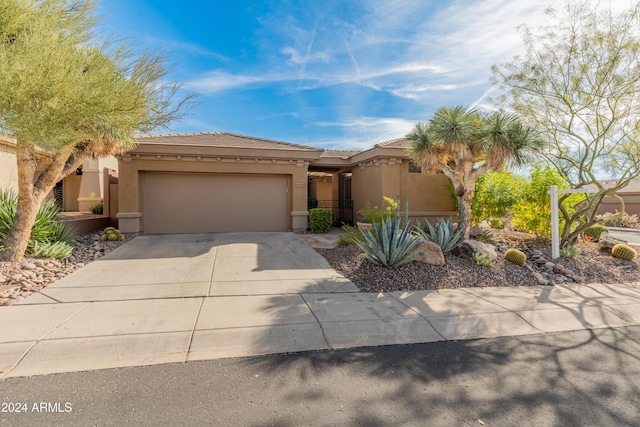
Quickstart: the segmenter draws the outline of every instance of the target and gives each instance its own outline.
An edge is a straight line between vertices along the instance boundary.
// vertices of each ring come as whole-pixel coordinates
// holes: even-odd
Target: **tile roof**
[[[319,148],[290,143],[266,139],[221,132],[203,132],[201,133],[179,134],[155,135],[137,137],[137,142],[141,144],[162,144],[221,147],[240,148],[275,149],[286,150],[315,151],[323,151]]]
[[[321,156],[322,157],[328,157],[346,159],[360,152],[361,151],[355,150],[324,150]]]
[[[384,148],[408,148],[409,144],[405,137],[401,137],[403,138],[398,138],[386,141],[375,145],[375,147]]]

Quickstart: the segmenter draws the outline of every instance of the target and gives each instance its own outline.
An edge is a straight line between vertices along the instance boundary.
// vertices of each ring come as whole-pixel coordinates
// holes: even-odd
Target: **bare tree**
[[[575,213],[571,213],[562,203],[569,195],[560,196],[560,209],[565,221],[561,236],[562,243],[574,243],[584,229],[596,222],[595,215],[604,198],[609,197],[640,175],[640,3],[618,14],[591,1],[566,2],[562,11],[547,10],[548,24],[534,32],[530,27],[523,26],[523,37],[526,53],[510,62],[493,67],[493,81],[505,92],[497,100],[500,106],[507,105],[537,126],[549,141],[544,153],[547,160],[576,188],[595,188],[596,192],[585,196],[584,202],[576,206]],[[599,182],[605,172],[614,177],[614,184],[606,187]]]

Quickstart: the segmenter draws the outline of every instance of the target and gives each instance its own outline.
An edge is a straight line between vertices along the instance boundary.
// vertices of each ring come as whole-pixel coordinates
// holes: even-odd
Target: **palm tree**
[[[475,110],[465,110],[462,106],[440,108],[427,123],[418,123],[406,137],[410,144],[410,152],[413,159],[427,172],[433,173],[440,171],[451,180],[459,206],[458,229],[464,229],[465,240],[469,238],[471,201],[474,195],[476,179],[489,170],[498,170],[507,163],[519,165],[526,163],[532,156],[541,151],[544,143],[535,129],[522,123],[517,116],[500,112],[483,115]]]

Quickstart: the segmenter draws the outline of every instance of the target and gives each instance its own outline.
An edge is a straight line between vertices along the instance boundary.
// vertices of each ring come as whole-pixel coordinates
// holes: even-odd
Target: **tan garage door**
[[[214,232],[241,231],[286,231],[289,227],[287,180],[286,176],[278,175],[228,175],[193,173],[146,173],[144,188],[145,211],[144,216],[146,234]]]

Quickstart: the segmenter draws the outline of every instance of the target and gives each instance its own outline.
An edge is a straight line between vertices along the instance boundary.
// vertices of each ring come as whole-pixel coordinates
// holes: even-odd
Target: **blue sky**
[[[463,105],[490,108],[486,96],[492,92],[489,80],[491,65],[509,60],[521,50],[522,43],[516,27],[524,23],[536,27],[544,22],[543,8],[560,1],[520,0],[439,0],[255,1],[233,0],[188,1],[142,0],[98,0],[98,11],[103,20],[99,31],[127,39],[136,47],[148,50],[159,49],[175,64],[168,78],[199,94],[197,104],[183,120],[172,124],[169,133],[221,131],[335,149],[363,149],[392,138],[404,136],[416,122],[426,120],[441,106]]]

